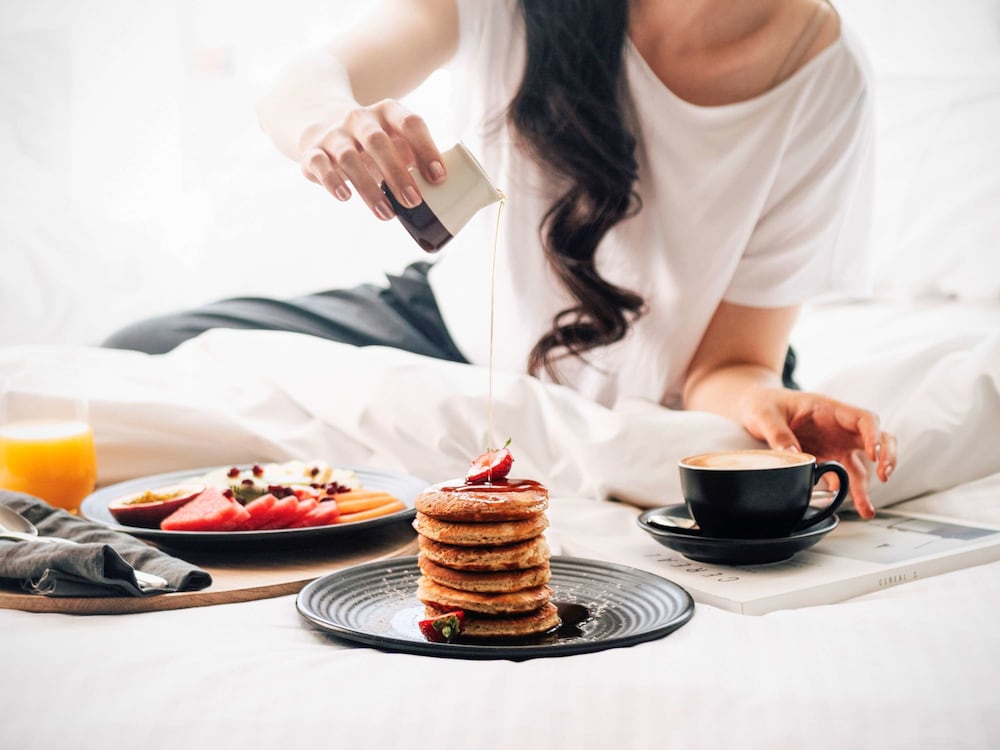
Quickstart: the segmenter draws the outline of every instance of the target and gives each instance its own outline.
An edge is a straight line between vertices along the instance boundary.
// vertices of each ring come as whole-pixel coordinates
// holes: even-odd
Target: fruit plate
[[[244,546],[300,544],[324,541],[337,536],[354,534],[388,524],[411,521],[415,515],[414,502],[417,495],[429,485],[424,479],[393,471],[356,467],[339,467],[354,470],[364,488],[389,492],[399,498],[407,506],[402,510],[372,519],[330,525],[298,528],[244,531],[168,531],[156,528],[145,528],[121,524],[113,517],[108,508],[112,501],[125,495],[189,482],[219,468],[212,467],[160,474],[130,480],[101,488],[87,497],[81,505],[80,514],[87,519],[150,541],[169,546],[185,546],[210,545],[215,548],[222,546]]]
[[[517,660],[582,653],[629,646],[663,637],[684,625],[694,613],[694,599],[677,584],[653,574],[621,565],[573,557],[556,556],[551,559],[553,601],[564,623],[554,632],[527,640],[496,640],[487,642],[468,639],[439,643],[424,640],[417,622],[424,617],[424,608],[415,595],[420,572],[415,557],[375,561],[331,573],[306,585],[297,595],[296,606],[302,617],[314,626],[338,638],[386,650],[452,658]]]

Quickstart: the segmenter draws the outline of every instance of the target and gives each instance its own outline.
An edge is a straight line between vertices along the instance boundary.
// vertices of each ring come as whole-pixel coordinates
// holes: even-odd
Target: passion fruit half
[[[205,485],[188,484],[186,485],[176,485],[133,493],[116,499],[109,504],[108,509],[117,522],[123,525],[145,528],[159,528],[161,521],[176,510],[192,500],[206,489]]]

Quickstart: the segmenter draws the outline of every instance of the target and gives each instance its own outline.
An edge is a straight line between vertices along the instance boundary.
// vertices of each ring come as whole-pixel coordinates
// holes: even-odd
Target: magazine
[[[854,512],[842,513],[840,525],[816,545],[782,562],[750,566],[726,566],[695,562],[641,535],[616,548],[616,561],[662,575],[688,590],[697,601],[743,614],[758,615],[776,610],[837,602],[872,591],[963,568],[1000,560],[1000,527],[930,515],[882,510],[875,519],[862,522]]]

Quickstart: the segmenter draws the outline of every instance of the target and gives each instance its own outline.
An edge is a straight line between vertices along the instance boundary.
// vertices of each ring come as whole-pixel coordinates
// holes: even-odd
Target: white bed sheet
[[[293,597],[197,609],[112,617],[80,617],[0,611],[0,631],[7,635],[0,701],[0,744],[12,748],[218,748],[331,747],[394,748],[469,746],[487,750],[537,748],[757,748],[769,750],[812,748],[993,748],[1000,740],[1000,715],[996,712],[995,679],[1000,647],[1000,632],[995,626],[1000,609],[999,562],[915,582],[839,604],[744,617],[699,604],[692,622],[664,639],[629,648],[554,659],[474,662],[385,653],[340,643],[307,626],[296,614]],[[633,531],[632,512],[619,505],[565,500],[553,514]]]
[[[726,747],[764,748],[905,747],[990,748],[1000,744],[993,686],[1000,657],[1000,563],[926,579],[837,604],[744,617],[699,604],[693,622],[661,641],[601,653],[525,662],[465,662],[392,654],[337,643],[300,621],[291,598],[144,615],[79,617],[0,611],[6,650],[0,692],[0,747],[265,747],[319,744],[384,748],[470,744],[485,748]],[[162,357],[73,347],[11,347],[0,349],[0,374],[21,370],[39,388],[85,393],[91,398],[103,482],[195,465],[322,455],[340,462],[399,468],[432,479],[456,475],[486,438],[485,371],[381,349],[358,350],[287,333],[217,331]],[[908,500],[907,507],[993,521],[1000,517],[1000,452],[995,450],[1000,414],[1000,342],[989,311],[974,327],[965,309],[929,313],[940,326],[896,308],[851,329],[849,311],[812,312],[803,321],[800,351],[808,384],[877,408],[899,435],[903,458],[896,476],[878,497],[882,505]],[[598,501],[610,493],[649,506],[678,500],[675,460],[684,451],[753,444],[738,428],[712,415],[672,412],[634,401],[606,409],[521,375],[496,378],[497,435],[514,437],[518,473],[543,478],[553,491],[552,524],[566,552],[595,549],[593,529],[602,530],[601,555],[614,560],[616,540],[635,533],[633,506]],[[830,352],[851,342],[848,364]]]

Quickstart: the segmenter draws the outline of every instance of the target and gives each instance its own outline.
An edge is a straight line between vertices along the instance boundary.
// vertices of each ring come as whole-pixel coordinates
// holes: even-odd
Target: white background
[[[372,280],[422,255],[396,223],[380,224],[356,201],[343,206],[301,177],[297,167],[278,154],[256,126],[255,101],[281,64],[298,51],[331,38],[356,21],[372,3],[301,0],[262,3],[233,0],[0,0],[0,343],[95,343],[128,321],[226,296],[245,294],[284,296]],[[850,0],[837,6],[866,44],[878,78],[879,170],[874,240],[876,289],[883,297],[958,299],[975,304],[1000,300],[1000,44],[1000,4],[995,0]],[[455,140],[449,120],[450,77],[441,71],[408,101],[429,120],[440,145]]]

